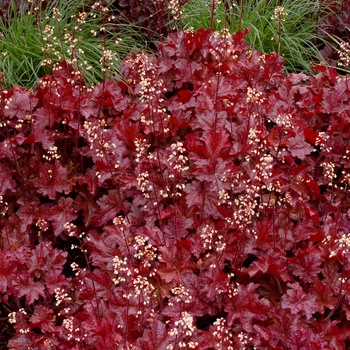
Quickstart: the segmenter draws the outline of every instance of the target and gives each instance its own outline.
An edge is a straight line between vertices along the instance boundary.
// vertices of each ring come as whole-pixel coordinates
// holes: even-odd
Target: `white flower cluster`
[[[339,46],[340,46],[340,49],[338,50],[339,58],[340,62],[338,64],[339,66],[346,67],[350,67],[350,43],[346,42],[341,42]]]
[[[217,230],[212,227],[209,226],[211,225],[206,224],[201,230],[200,237],[201,237],[203,241],[202,242],[204,249],[210,250],[214,250],[218,253],[222,253],[225,249],[226,248],[226,244],[224,241],[224,237],[220,234],[219,234]],[[206,255],[209,256],[209,253]]]
[[[142,295],[143,299],[142,304],[145,305],[150,304],[151,298],[154,290],[154,286],[149,282],[147,277],[138,275],[137,277],[133,279],[133,285],[135,296],[139,297]]]
[[[168,9],[169,9],[172,16],[174,20],[178,21],[179,19],[180,21],[182,14],[183,16],[183,10],[182,12],[181,6],[179,2],[179,0],[170,0],[168,4]]]
[[[190,337],[193,335],[195,328],[193,325],[193,318],[187,311],[183,311],[181,314],[181,318],[178,320],[174,322],[174,327],[167,333],[171,336],[176,336],[181,335],[184,337]],[[184,342],[186,341],[182,340],[178,343],[179,348],[195,348],[198,344],[195,342],[190,341]],[[173,347],[168,345],[167,349],[173,349]]]
[[[233,335],[229,328],[226,324],[226,319],[224,318],[218,318],[213,324],[214,329],[212,333],[213,337],[217,342],[217,346],[216,349],[219,350],[232,350],[234,349],[233,344],[234,346],[233,340],[232,342]]]
[[[249,102],[257,104],[259,104],[263,103],[265,99],[262,96],[262,92],[259,91],[253,88],[249,87],[248,86],[247,92],[247,96],[246,100],[249,104]]]
[[[9,207],[8,208],[8,203],[5,201],[4,200],[2,195],[0,195],[0,206],[1,208],[0,215],[5,216],[7,212]]]
[[[62,303],[66,301],[70,301],[72,300],[70,296],[69,298],[67,291],[66,293],[63,288],[57,287],[54,291],[55,295],[55,299],[56,299],[55,305],[58,306]]]
[[[329,162],[324,162],[320,165],[323,167],[324,171],[324,175],[326,179],[328,186],[332,186],[337,187],[333,183],[337,176],[335,170],[335,165],[333,162],[327,161]]]
[[[271,19],[277,23],[277,25],[281,25],[285,21],[288,14],[282,6],[278,6],[274,9],[274,13],[271,18]]]
[[[174,301],[176,302],[178,303],[182,301],[183,302],[187,304],[191,302],[193,298],[192,297],[189,292],[183,285],[178,285],[180,286],[175,287],[170,290],[174,297],[174,300],[175,301],[171,300],[169,302],[169,306],[173,306],[174,304]]]
[[[338,250],[339,249],[342,251],[343,255],[348,254],[346,253],[350,252],[350,232],[347,234],[343,234],[340,239],[337,239],[333,242],[337,244],[338,248],[335,250],[332,250],[330,254],[330,258],[336,255],[336,250]]]
[[[187,164],[188,163],[188,159],[184,154],[186,150],[183,146],[183,142],[177,142],[171,145],[172,152],[168,158],[167,160],[169,163],[170,167],[179,172],[183,172],[188,170],[189,168]]]
[[[59,159],[61,156],[58,154],[58,150],[57,146],[53,146],[47,151],[47,155],[43,155],[43,158],[48,161],[54,160],[55,159]]]
[[[113,271],[115,276],[117,276],[113,278],[113,282],[117,285],[126,282],[126,276],[130,276],[133,274],[128,266],[128,264],[127,257],[121,258],[118,256],[114,256],[113,261]]]
[[[144,267],[149,267],[151,266],[151,262],[157,257],[157,249],[148,242],[148,238],[137,235],[135,238],[135,244],[134,242],[133,246],[135,249],[134,257],[141,260]]]

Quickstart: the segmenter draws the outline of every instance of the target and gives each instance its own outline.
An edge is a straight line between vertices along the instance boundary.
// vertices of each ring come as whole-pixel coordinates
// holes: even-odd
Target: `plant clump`
[[[284,60],[277,53],[265,54],[252,50],[244,40],[247,30],[230,35],[227,30],[200,29],[174,32],[158,48],[156,54],[134,53],[124,60],[121,69],[123,79],[115,81],[106,79],[93,87],[87,85],[80,71],[63,60],[50,75],[45,75],[34,90],[17,87],[0,92],[0,286],[2,314],[7,313],[7,327],[14,332],[7,346],[11,349],[209,349],[347,349],[350,345],[349,309],[350,147],[350,80],[323,65],[314,66],[315,73],[312,77],[303,73],[284,75]]]

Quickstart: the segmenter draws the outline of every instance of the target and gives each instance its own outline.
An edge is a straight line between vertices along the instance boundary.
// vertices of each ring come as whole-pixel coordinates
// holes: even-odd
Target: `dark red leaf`
[[[14,287],[16,291],[17,296],[20,297],[25,296],[26,304],[26,305],[30,305],[35,301],[39,299],[39,297],[45,297],[45,288],[43,284],[42,283],[33,281],[31,277],[22,273],[18,278]]]
[[[99,199],[97,201],[99,208],[95,213],[93,219],[93,223],[103,227],[109,221],[115,218],[121,209],[120,193],[116,190],[110,190],[107,194],[103,196]]]
[[[56,161],[54,165],[45,163],[41,165],[39,179],[37,179],[36,185],[38,188],[38,192],[51,199],[55,199],[57,194],[63,192],[67,194],[71,191],[72,185],[72,181],[68,179],[67,169],[65,168]]]
[[[200,215],[204,215],[202,219],[205,217],[210,216],[217,218],[221,215],[221,209],[218,202],[218,194],[211,192],[210,188],[206,182],[195,181],[189,184],[187,184],[184,190],[186,193],[186,202],[189,208],[193,209],[200,213]]]
[[[55,269],[61,272],[66,261],[68,253],[57,249],[53,249],[51,243],[46,242],[42,242],[36,246],[32,256],[27,263],[28,271],[38,278],[43,277],[41,273],[46,274],[52,273]]]
[[[285,282],[290,281],[291,277],[288,272],[286,266],[286,262],[285,257],[275,251],[273,255],[264,255],[258,258],[258,260],[253,262],[248,268],[248,272],[251,277],[256,275],[259,272],[266,274],[270,274],[280,279]]]
[[[64,225],[73,221],[77,218],[77,214],[75,212],[73,208],[73,198],[68,198],[60,197],[56,206],[51,207],[50,212],[49,219],[53,222],[54,232],[56,236],[60,234],[65,230]]]
[[[56,318],[54,314],[52,309],[48,307],[40,305],[36,305],[34,308],[34,311],[32,315],[29,320],[33,327],[37,327],[41,329],[42,332],[54,332],[55,330],[55,322]]]
[[[7,190],[14,191],[15,191],[16,187],[16,183],[13,178],[13,176],[14,170],[11,169],[0,164],[0,195],[4,195]]]
[[[178,100],[178,102],[184,103],[188,101],[192,95],[192,92],[189,90],[181,90],[177,93],[179,97]]]
[[[161,264],[158,269],[158,273],[165,282],[168,283],[174,280],[179,284],[181,280],[181,275],[187,271],[192,271],[195,269],[196,265],[190,260],[191,254],[189,250],[183,247],[177,247],[177,244],[174,244],[169,247],[160,247],[160,255],[158,258]]]
[[[256,289],[260,286],[254,283],[250,283],[247,285],[239,285],[237,288],[237,294],[233,296],[231,300],[228,300],[225,306],[225,310],[228,314],[227,319],[228,325],[232,325],[239,321],[242,325],[243,329],[248,332],[253,332],[253,324],[256,324],[257,321],[264,321],[268,318],[268,314],[270,309],[270,303],[265,299],[259,299],[259,295],[256,293]]]
[[[19,87],[14,87],[12,96],[7,108],[3,111],[5,116],[11,118],[15,116],[19,119],[25,119],[26,115],[31,115],[32,111],[36,105],[38,101],[36,98],[23,88]]]
[[[305,137],[304,134],[299,133],[294,137],[290,137],[287,141],[287,146],[293,157],[297,157],[302,160],[308,155],[312,152],[314,151],[314,149],[310,144],[305,141]]]
[[[156,318],[149,321],[148,328],[144,332],[142,337],[138,339],[137,343],[140,349],[147,350],[162,349],[166,349],[168,345],[174,341],[169,337],[167,328],[164,322]]]
[[[286,293],[282,296],[281,301],[281,305],[283,309],[290,309],[291,314],[300,314],[305,315],[309,320],[314,312],[319,311],[316,302],[316,298],[314,295],[306,294],[298,283],[288,283],[289,288]]]
[[[319,251],[315,249],[313,245],[309,245],[309,248],[302,251],[297,251],[295,258],[293,258],[289,265],[289,268],[292,274],[302,279],[303,281],[311,283],[316,279],[318,275],[321,271],[321,265],[323,260]]]

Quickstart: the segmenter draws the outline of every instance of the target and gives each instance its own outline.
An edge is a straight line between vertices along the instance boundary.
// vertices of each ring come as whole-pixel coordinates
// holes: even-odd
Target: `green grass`
[[[141,28],[131,24],[126,25],[113,22],[107,22],[106,14],[102,15],[96,10],[86,7],[83,1],[70,0],[66,1],[60,0],[54,2],[49,2],[48,8],[36,10],[32,8],[28,14],[21,9],[16,9],[14,4],[10,10],[9,22],[5,24],[0,20],[0,71],[5,73],[5,87],[16,85],[27,87],[33,87],[44,74],[52,71],[53,66],[63,59],[70,60],[83,74],[88,84],[94,84],[106,77],[112,77],[117,75],[121,60],[131,52],[146,48],[148,39],[143,33]],[[101,60],[104,49],[114,53],[106,67]],[[88,14],[84,23],[77,23],[77,14],[85,10]],[[53,14],[54,4],[61,14],[60,21]],[[52,60],[52,64],[44,65],[44,58]],[[52,27],[53,33],[48,35],[47,25]],[[101,26],[105,26],[105,32],[100,31]],[[93,13],[98,14],[95,18],[89,15]],[[71,42],[76,39],[72,50]],[[91,31],[97,31],[96,37]],[[67,39],[67,32],[72,39]],[[107,68],[104,73],[103,68]],[[42,40],[46,37],[47,41]]]
[[[32,19],[24,14],[23,12],[20,13],[14,12],[14,15],[6,27],[0,22],[1,41],[0,42],[0,50],[1,54],[0,59],[0,71],[4,72],[5,76],[5,86],[18,83],[30,84],[33,83],[33,78],[43,73],[43,69],[40,64],[42,60],[41,41],[38,31],[33,29]]]
[[[133,51],[146,50],[155,43],[138,24],[127,23],[127,18],[114,19],[111,23],[107,21],[108,12],[104,14],[85,5],[84,0],[56,0],[47,2],[47,8],[35,10],[33,7],[28,14],[13,4],[8,17],[10,22],[5,24],[0,20],[0,72],[5,72],[5,87],[9,88],[15,85],[34,87],[42,75],[52,72],[52,67],[61,60],[71,60],[74,66],[81,71],[88,84],[93,85],[107,77],[112,78],[119,75],[119,67],[122,59]],[[323,60],[318,48],[314,43],[323,41],[317,31],[319,14],[327,10],[321,7],[318,0],[237,0],[219,0],[212,17],[212,0],[190,0],[183,8],[183,18],[176,23],[169,16],[169,27],[176,25],[178,29],[187,29],[191,27],[195,29],[212,27],[216,31],[227,27],[233,33],[249,27],[250,31],[246,38],[252,48],[263,53],[277,52],[284,57],[286,63],[285,67],[287,72],[295,72],[304,71],[310,74],[310,62],[318,63]],[[277,5],[282,5],[288,14],[285,20],[280,26],[271,18]],[[104,49],[114,53],[108,65],[104,66],[101,60]],[[84,11],[88,14],[84,23],[77,23],[77,15]],[[62,15],[59,21],[54,14],[54,5]],[[76,41],[71,49],[67,34]],[[52,59],[52,64],[44,65],[44,59]],[[48,37],[47,26],[51,26],[53,33]],[[99,30],[103,25],[106,29],[105,33]],[[95,29],[97,36],[91,34]],[[95,18],[90,14],[96,14]]]
[[[317,30],[319,13],[326,10],[321,7],[318,0],[287,0],[283,1],[273,0],[245,0],[236,1],[238,4],[233,6],[230,0],[221,2],[216,6],[212,26],[214,30],[219,30],[224,28],[228,28],[232,34],[241,29],[249,28],[250,31],[246,38],[252,48],[263,53],[278,52],[278,44],[280,41],[280,47],[279,54],[284,57],[286,64],[286,70],[289,72],[305,71],[310,72],[310,62],[317,62],[322,61],[322,57],[317,46],[313,44],[318,37]],[[212,0],[190,0],[184,7],[184,27],[197,29],[202,27],[209,28],[211,21]],[[281,25],[279,35],[279,28],[277,23],[271,19],[274,13],[275,8],[280,5],[283,6],[288,15],[285,20]],[[223,6],[226,1],[227,7]]]

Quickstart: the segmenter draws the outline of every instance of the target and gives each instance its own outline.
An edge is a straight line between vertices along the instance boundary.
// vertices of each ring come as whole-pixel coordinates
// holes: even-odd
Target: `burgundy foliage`
[[[242,32],[232,36],[205,30],[171,34],[154,55],[136,54],[126,59],[122,68],[124,79],[116,82],[106,81],[93,88],[85,86],[83,78],[65,63],[51,76],[42,77],[35,92],[18,87],[0,93],[0,300],[14,334],[7,346],[12,349],[215,349],[348,349],[350,333],[350,262],[350,143],[350,78],[319,66],[313,77],[302,74],[284,75],[282,58],[274,54],[264,55],[249,49]]]
[[[156,39],[160,36],[167,36],[169,32],[175,31],[171,24],[171,19],[174,17],[181,17],[181,7],[189,0],[180,0],[172,2],[174,5],[168,4],[171,2],[147,0],[136,0],[132,1],[126,0],[114,0],[109,3],[109,7],[115,18],[111,21],[117,23],[134,24],[141,28],[142,32],[146,33],[151,39]],[[94,3],[94,0],[89,2]],[[172,10],[171,7],[175,7]]]
[[[323,36],[326,43],[325,47],[321,50],[321,54],[329,64],[336,66],[340,58],[338,50],[340,49],[338,44],[342,42],[348,43],[350,39],[350,0],[323,0],[321,3],[325,5],[330,9],[321,15],[320,20],[319,33]]]

